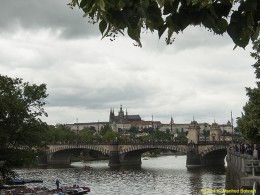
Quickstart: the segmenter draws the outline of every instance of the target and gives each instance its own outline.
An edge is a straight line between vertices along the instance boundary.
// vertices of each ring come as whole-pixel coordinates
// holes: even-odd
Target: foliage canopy
[[[259,83],[260,75],[260,39],[259,39],[255,41],[253,46],[254,52],[251,53],[251,56],[256,59],[256,63],[252,66],[255,68],[255,72],[256,78],[257,79],[256,84],[257,86],[254,88],[246,88],[246,94],[249,98],[248,102],[247,102],[243,108],[244,112],[243,112],[241,117],[239,117],[237,121],[238,127],[246,138],[255,142],[256,144],[256,142],[260,143],[260,81]]]
[[[158,33],[159,38],[167,31],[166,43],[171,44],[173,40],[173,33],[178,33],[182,31],[190,25],[198,25],[203,26],[207,29],[217,34],[222,34],[227,32],[232,39],[236,46],[244,47],[248,45],[250,38],[252,41],[256,40],[259,35],[260,23],[259,25],[260,13],[260,2],[257,0],[70,0],[69,4],[72,8],[77,6],[84,11],[84,17],[88,17],[94,23],[99,23],[99,29],[103,37],[109,37],[113,40],[119,32],[124,35],[124,31],[126,30],[128,35],[131,39],[135,40],[138,46],[141,46],[140,35],[143,29]]]
[[[11,168],[18,163],[22,164],[32,157],[34,152],[32,148],[37,148],[37,146],[41,146],[41,136],[45,131],[47,127],[47,124],[41,121],[40,117],[47,114],[42,107],[46,104],[45,99],[48,95],[46,93],[46,85],[44,84],[39,85],[33,84],[29,84],[28,82],[24,82],[19,78],[9,78],[9,77],[0,75],[0,144],[0,161],[5,165],[0,167],[0,172],[4,177],[7,175],[9,168]],[[27,147],[21,151],[21,147]]]

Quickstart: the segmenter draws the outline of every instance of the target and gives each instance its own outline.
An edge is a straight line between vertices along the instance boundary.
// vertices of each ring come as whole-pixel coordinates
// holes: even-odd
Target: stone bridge
[[[74,144],[62,144],[48,145],[45,151],[46,156],[40,160],[41,163],[50,164],[71,164],[71,156],[76,153],[79,153],[85,149],[98,151],[105,155],[109,156],[109,166],[128,165],[141,165],[141,155],[146,152],[156,149],[164,149],[173,151],[177,151],[182,153],[187,154],[187,159],[186,163],[187,167],[193,166],[206,165],[224,165],[224,159],[227,153],[227,148],[230,142],[219,142],[221,141],[214,142],[203,142],[191,143],[187,144],[187,142],[131,142],[127,143],[119,142],[92,142],[81,144],[82,143]]]

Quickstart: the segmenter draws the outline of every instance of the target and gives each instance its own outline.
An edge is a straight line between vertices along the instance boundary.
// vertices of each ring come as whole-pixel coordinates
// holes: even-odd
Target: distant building
[[[71,129],[71,130],[75,132],[83,130],[85,128],[93,128],[95,129],[97,133],[99,133],[102,127],[103,129],[104,125],[108,124],[108,122],[90,122],[88,123],[81,123],[67,124],[67,127],[68,125]]]
[[[232,134],[232,131],[234,131],[233,127],[230,121],[229,121],[225,124],[219,125],[221,129],[222,132],[225,131],[231,134]]]
[[[168,129],[171,134],[187,133],[189,131],[190,123],[178,123],[178,124],[174,122],[173,118],[171,116],[170,124],[161,124],[161,126],[159,130],[162,131],[166,132]],[[203,133],[204,130],[210,130],[210,125],[211,124],[203,122],[205,123],[198,123],[198,124],[200,128],[200,133]]]
[[[124,114],[124,112],[122,108],[122,104],[120,107],[120,109],[117,116],[115,115],[114,110],[115,109],[111,110],[113,109],[110,110],[109,121],[110,124],[116,123],[117,124],[130,124],[132,122],[137,121],[141,121],[141,117],[138,115],[128,115],[128,113],[126,109],[126,114]]]
[[[169,124],[163,124],[159,121],[145,121],[141,119],[140,115],[136,114],[137,115],[129,115],[128,112],[123,110],[122,106],[121,104],[117,115],[115,114],[114,109],[110,108],[109,118],[109,122],[96,122],[82,123],[66,124],[74,131],[80,131],[85,128],[94,128],[98,134],[100,131],[107,123],[111,126],[112,130],[117,132],[126,133],[130,128],[135,127],[141,131],[141,130],[150,128],[157,129],[164,132],[168,132],[176,137],[179,134],[188,133],[191,128],[191,123],[178,123],[180,124],[175,123],[172,116]],[[211,128],[214,123],[211,125],[205,122],[203,123],[197,123],[195,120],[196,124],[196,134],[198,130],[200,140],[209,140],[210,138],[208,134]],[[225,131],[231,134],[233,131],[232,125],[229,120],[226,124],[218,125],[222,133]]]
[[[133,121],[131,122],[131,126],[134,127],[138,128],[139,130],[151,128],[155,129],[160,128],[162,124],[161,123],[160,121],[146,121],[140,120],[142,121]]]

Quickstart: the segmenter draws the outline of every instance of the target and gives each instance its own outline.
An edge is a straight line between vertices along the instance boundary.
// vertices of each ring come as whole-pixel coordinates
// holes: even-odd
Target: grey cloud
[[[79,92],[73,88],[65,87],[67,88],[61,88],[58,90],[54,88],[49,94],[53,94],[48,97],[49,106],[53,105],[58,106],[69,106],[93,108],[97,109],[102,108],[108,108],[112,106],[117,106],[120,104],[131,105],[131,102],[141,101],[143,102],[151,96],[152,92],[152,87],[147,88],[145,85],[141,84],[136,86],[132,83],[128,83],[120,88],[115,86],[105,87],[100,88],[90,87],[85,86],[85,88],[78,88]]]
[[[87,18],[83,18],[83,12],[77,8],[71,10],[67,4],[70,1],[60,0],[46,0],[42,1],[28,0],[24,1],[18,0],[2,0],[0,10],[0,25],[1,27],[0,32],[9,32],[19,30],[19,28],[29,30],[46,29],[61,30],[63,37],[70,38],[84,37],[96,35],[100,36],[97,25],[93,26],[92,24],[89,24]]]

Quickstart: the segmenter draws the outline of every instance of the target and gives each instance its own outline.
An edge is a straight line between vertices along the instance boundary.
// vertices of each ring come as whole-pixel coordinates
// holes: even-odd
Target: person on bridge
[[[59,189],[59,185],[61,184],[59,180],[57,178],[56,180],[56,186],[58,191]]]

